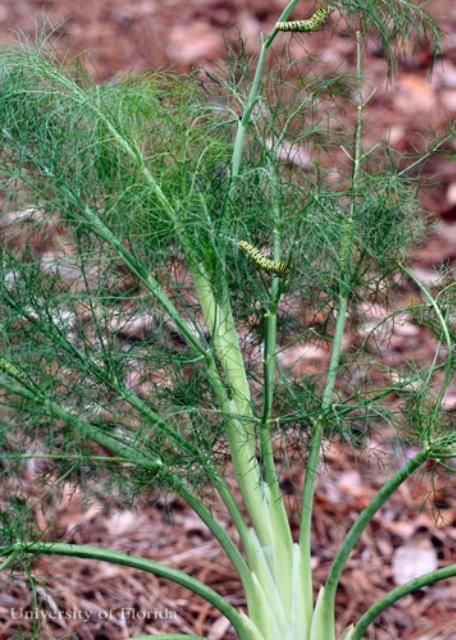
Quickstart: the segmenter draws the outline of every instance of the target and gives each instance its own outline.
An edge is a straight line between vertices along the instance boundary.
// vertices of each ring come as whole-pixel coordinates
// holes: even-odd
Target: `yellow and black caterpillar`
[[[270,259],[265,256],[253,245],[243,240],[239,242],[239,247],[246,253],[248,257],[254,261],[259,268],[268,273],[277,275],[282,277],[286,275],[289,270],[287,265],[283,261]]]
[[[308,19],[296,21],[279,22],[275,24],[275,28],[280,31],[293,32],[312,32],[316,30],[325,23],[330,14],[335,10],[334,7],[328,6],[317,9]]]
[[[20,382],[24,383],[28,382],[27,378],[24,373],[8,360],[3,357],[0,357],[0,370],[5,372]]]

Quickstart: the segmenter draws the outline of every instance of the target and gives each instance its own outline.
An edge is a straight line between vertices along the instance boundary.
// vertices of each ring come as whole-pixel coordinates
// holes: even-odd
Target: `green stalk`
[[[212,605],[230,621],[241,640],[250,640],[251,637],[239,612],[218,593],[198,580],[177,569],[171,568],[154,561],[129,554],[111,550],[101,549],[87,545],[76,545],[63,543],[43,542],[35,542],[31,543],[19,542],[5,549],[0,549],[0,555],[8,555],[12,553],[25,553],[39,555],[44,554],[93,559],[133,568],[167,579],[188,589]]]
[[[404,584],[397,587],[375,602],[362,616],[357,623],[349,636],[350,640],[361,640],[363,635],[368,627],[379,614],[402,598],[408,595],[414,591],[431,585],[438,581],[450,578],[456,576],[456,564],[441,568],[423,575],[411,580]]]
[[[314,424],[306,466],[305,480],[302,499],[299,542],[304,560],[309,568],[311,564],[311,538],[312,516],[315,488],[326,414],[331,405],[341,353],[346,321],[346,316],[349,296],[351,291],[350,286],[352,265],[353,239],[353,222],[356,212],[360,166],[362,153],[361,145],[363,105],[362,94],[362,83],[363,75],[361,59],[361,40],[360,35],[358,31],[356,36],[357,50],[357,78],[358,92],[357,119],[353,142],[352,191],[350,213],[344,224],[344,230],[339,251],[341,266],[341,279],[336,322],[328,371],[326,382],[322,397],[320,414]],[[308,582],[308,590],[312,595],[312,576],[309,569]]]
[[[215,298],[209,276],[201,263],[192,269],[193,279],[195,287],[201,306],[206,324],[212,336],[215,352],[223,368],[235,402],[238,408],[238,414],[250,418],[254,417],[251,395],[234,320],[227,292],[224,292],[224,300],[219,303]],[[254,452],[255,434],[254,422],[250,420],[245,427],[249,440],[247,445],[252,453]]]
[[[322,635],[321,640],[326,640],[334,637],[334,615],[335,595],[344,566],[352,550],[359,540],[363,532],[381,507],[406,479],[412,475],[432,454],[426,449],[421,451],[412,458],[384,484],[368,505],[359,515],[347,534],[331,565],[325,585],[324,606],[326,625],[321,631]]]
[[[209,529],[222,547],[233,565],[239,576],[246,592],[250,591],[252,587],[252,580],[250,572],[245,561],[231,538],[224,529],[214,517],[210,511],[198,497],[186,487],[186,485],[173,474],[170,483],[176,491],[194,511]]]
[[[310,569],[311,565],[311,537],[313,504],[320,452],[324,431],[324,412],[329,408],[335,384],[339,361],[342,348],[342,343],[346,319],[347,297],[340,295],[337,318],[327,379],[322,399],[321,414],[318,419],[314,421],[313,428],[306,465],[306,470],[301,509],[299,536],[299,544],[302,556],[302,560],[308,568],[306,575],[307,582],[306,593],[310,601],[306,606],[312,608],[312,573]]]
[[[214,338],[216,351],[226,374],[241,415],[253,416],[250,389],[246,375],[231,309],[227,301],[224,305],[216,306],[215,310],[221,319],[220,326],[209,324],[210,329],[214,325]],[[132,159],[140,163],[142,172],[147,182],[157,196],[160,202],[170,217],[175,218],[174,209],[156,181],[144,163],[142,154],[131,146],[125,138],[117,130],[100,109],[91,103],[91,109],[99,117],[119,144]],[[193,272],[195,287],[198,293],[198,286],[201,282],[198,271],[202,269],[201,264]],[[178,326],[177,319],[182,317],[172,306],[166,309]],[[252,439],[248,433],[249,425],[247,425],[246,433],[247,441],[242,446],[247,446],[251,453],[255,453],[251,448]],[[206,281],[206,289],[209,284],[206,274],[202,274]],[[203,294],[200,298],[202,304],[206,297]],[[255,444],[254,429],[253,431],[253,445]],[[300,0],[293,0],[293,6]],[[207,351],[203,351],[204,355],[208,357]],[[184,331],[184,336],[188,338],[193,336],[187,336]],[[153,292],[157,299],[162,300]],[[253,454],[252,459],[257,457]]]
[[[233,328],[234,322],[229,305],[219,305],[214,296],[208,275],[204,272],[202,266],[198,265],[193,274],[194,283],[207,326],[213,338],[215,352],[222,365],[233,397],[230,401],[222,385],[218,390],[218,396],[224,413],[228,416],[227,427],[227,435],[234,467],[243,499],[253,523],[262,534],[263,543],[270,544],[270,534],[265,526],[268,521],[262,490],[262,478],[256,455],[255,422],[253,416],[250,392],[240,349],[237,333]]]
[[[291,607],[291,549],[292,541],[285,509],[277,480],[272,487],[264,484],[256,453],[256,432],[249,387],[227,291],[223,302],[219,303],[215,298],[209,279],[201,264],[193,269],[193,279],[205,320],[213,338],[214,350],[223,367],[233,397],[229,399],[224,388],[219,389],[218,396],[222,408],[228,417],[227,424],[227,437],[234,468],[242,496],[256,533],[261,543],[260,547],[244,542],[250,564],[256,575],[262,564],[263,556],[268,562],[271,580],[260,582],[271,603],[277,603],[277,592],[283,599],[282,605],[288,614]],[[265,604],[255,588],[246,592],[250,612],[261,616],[261,630],[266,633],[266,628],[270,627],[269,618],[264,609]],[[272,369],[268,372],[274,376],[274,361],[272,357]],[[269,585],[277,585],[278,591],[270,590]],[[274,464],[271,450],[269,465]]]
[[[252,519],[256,530],[264,545],[273,543],[275,557],[275,572],[285,593],[291,588],[290,576],[292,539],[287,516],[277,477],[269,429],[269,420],[271,413],[274,388],[273,384],[275,371],[275,350],[277,326],[277,307],[279,296],[279,283],[274,277],[273,288],[273,297],[275,304],[270,310],[267,320],[264,363],[264,390],[263,413],[260,428],[260,449],[271,503],[267,505],[271,520],[265,529],[264,523]],[[274,26],[265,40],[262,35],[261,48],[252,84],[244,111],[238,122],[238,126],[234,143],[231,165],[231,176],[233,180],[238,176],[244,148],[244,139],[251,115],[260,94],[260,84],[267,52],[278,32]],[[285,21],[300,0],[293,0],[287,4],[278,21]],[[286,596],[285,600],[288,611],[291,598]],[[258,469],[254,472],[260,479],[262,470]],[[252,460],[254,454],[256,463],[256,451],[252,451]],[[254,434],[251,442],[255,443]],[[274,542],[270,539],[272,534]]]
[[[238,126],[233,149],[231,169],[232,178],[234,179],[238,176],[243,152],[245,133],[249,124],[251,114],[261,94],[260,87],[260,83],[263,72],[267,52],[278,32],[275,25],[265,40],[262,33],[262,40],[260,52],[252,84],[244,111],[238,122]],[[286,21],[291,13],[300,0],[291,0],[287,5],[276,22]]]
[[[252,554],[252,550],[250,542],[249,530],[244,520],[243,516],[235,499],[226,482],[223,477],[218,475],[211,478],[212,486],[217,490],[230,515],[234,525],[239,535],[239,537],[248,559],[250,559]]]
[[[19,552],[15,551],[14,550],[11,554],[6,557],[4,561],[0,563],[0,572],[6,569],[13,564]]]
[[[215,297],[209,276],[201,262],[197,263],[190,258],[193,283],[197,294],[205,322],[212,338],[214,354],[222,366],[231,396],[229,396],[217,370],[214,357],[207,368],[210,380],[223,411],[227,417],[227,436],[234,468],[243,499],[252,521],[257,524],[263,524],[263,533],[262,538],[265,544],[270,544],[269,526],[264,527],[264,523],[268,522],[267,511],[268,507],[261,489],[261,474],[256,455],[255,419],[251,394],[227,289],[225,281],[220,303]],[[241,515],[235,522],[249,560],[253,559],[253,550],[247,528]]]
[[[274,536],[273,557],[275,574],[279,591],[284,609],[289,618],[291,614],[292,598],[292,576],[293,540],[283,498],[280,488],[273,452],[270,425],[273,403],[276,362],[277,311],[280,294],[280,279],[274,276],[272,284],[272,298],[270,306],[265,316],[265,330],[263,372],[263,405],[260,429],[260,450],[265,479],[269,492],[272,530]],[[278,258],[277,251],[274,258]]]
[[[259,596],[260,606],[257,608],[261,611],[262,619],[262,623],[258,622],[257,626],[266,633],[266,627],[264,623],[268,621],[268,616],[272,616],[274,624],[278,626],[278,633],[285,634],[287,626],[289,622],[289,616],[283,605],[283,595],[281,591],[281,585],[274,574],[274,570],[271,566],[270,550],[262,547],[259,539],[254,529],[250,530],[252,541],[255,552],[255,560],[252,564],[252,569],[255,575],[255,580],[258,587],[257,592]],[[249,607],[249,614],[255,622],[254,611]],[[262,611],[266,607],[268,611]]]
[[[85,462],[91,462],[122,463],[130,465],[134,464],[132,461],[125,457],[103,456],[97,455],[93,456],[91,455],[85,456],[81,455],[61,454],[53,454],[50,453],[46,454],[0,454],[0,459],[23,460],[33,459],[44,460],[67,460]]]
[[[306,516],[311,515],[312,509],[314,486],[318,469],[318,463],[324,428],[324,421],[326,412],[330,409],[332,397],[336,381],[338,367],[342,350],[343,337],[346,323],[346,314],[348,301],[347,296],[340,295],[337,313],[337,318],[326,382],[322,397],[321,410],[317,420],[315,420],[308,456],[308,462],[306,466],[306,480],[304,488],[304,492],[302,516]],[[307,533],[311,533],[307,520],[301,522],[304,526]],[[304,531],[302,532],[305,537],[309,538]],[[305,505],[308,509],[303,509]]]
[[[218,396],[223,410],[227,415],[227,437],[235,472],[243,499],[253,524],[253,529],[248,530],[242,518],[238,528],[248,560],[249,566],[252,570],[251,577],[252,581],[249,585],[245,585],[245,591],[248,611],[251,618],[268,640],[275,640],[267,637],[276,623],[274,612],[277,606],[282,607],[275,589],[277,568],[276,558],[273,554],[274,546],[273,540],[274,530],[271,520],[270,507],[270,499],[267,485],[253,482],[250,476],[252,471],[250,459],[243,444],[244,433],[243,428],[243,423],[236,418],[237,408],[233,400],[230,401],[223,387]],[[259,470],[257,461],[255,457],[253,471]],[[256,544],[255,540],[261,540],[261,544]],[[243,538],[246,533],[247,539]],[[260,575],[264,578],[259,580]]]
[[[279,278],[274,277],[272,284],[272,300],[270,306],[265,315],[265,331],[263,365],[264,386],[263,391],[263,405],[260,429],[260,447],[262,463],[264,468],[266,481],[270,488],[273,499],[282,501],[274,459],[270,434],[270,421],[272,414],[276,362],[277,358],[276,349],[277,325],[277,310],[280,292],[280,287]]]

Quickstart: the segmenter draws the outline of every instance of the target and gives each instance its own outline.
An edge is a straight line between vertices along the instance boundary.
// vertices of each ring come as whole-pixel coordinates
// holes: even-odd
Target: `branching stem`
[[[359,515],[346,536],[331,566],[325,586],[325,599],[328,605],[327,613],[333,615],[336,590],[346,561],[354,547],[359,540],[363,532],[375,515],[383,505],[405,480],[413,474],[431,455],[428,450],[422,450],[412,458],[384,484],[368,505]]]
[[[401,599],[417,590],[431,585],[436,582],[456,576],[456,564],[441,568],[423,575],[411,580],[404,584],[399,586],[388,593],[376,602],[364,613],[355,626],[350,636],[350,640],[361,640],[363,635],[368,627],[378,615]]]
[[[361,53],[361,35],[357,31],[357,79],[358,91],[357,120],[354,135],[353,145],[352,188],[350,212],[345,221],[339,252],[339,258],[341,266],[341,278],[336,322],[326,382],[322,397],[320,416],[315,420],[307,459],[305,481],[302,499],[300,530],[300,544],[302,552],[310,566],[312,513],[316,479],[325,423],[331,405],[342,348],[351,280],[353,243],[353,222],[356,212],[360,167],[362,152],[361,144],[363,107],[362,92],[363,75]]]

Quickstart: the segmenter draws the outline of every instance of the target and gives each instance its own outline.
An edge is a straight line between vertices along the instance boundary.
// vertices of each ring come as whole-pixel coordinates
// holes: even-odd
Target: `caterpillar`
[[[274,274],[281,277],[286,276],[289,270],[285,262],[278,260],[273,260],[266,257],[253,245],[243,240],[239,242],[239,247],[246,253],[249,258],[253,260],[260,269],[270,274]]]
[[[7,373],[17,380],[21,382],[27,382],[27,379],[24,373],[8,360],[0,356],[0,370]]]
[[[336,9],[330,6],[317,9],[308,19],[296,21],[276,22],[275,29],[279,31],[292,32],[312,32],[316,30],[325,23],[330,14]]]

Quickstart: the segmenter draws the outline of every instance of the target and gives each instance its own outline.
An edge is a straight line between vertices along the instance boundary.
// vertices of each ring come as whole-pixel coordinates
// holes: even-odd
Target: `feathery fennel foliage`
[[[331,182],[322,166],[302,172],[279,159],[281,150],[321,144],[329,137],[319,110],[320,99],[336,100],[344,78],[302,81],[298,89],[285,80],[287,100],[283,99],[278,73],[264,74],[266,52],[278,33],[276,26],[264,40],[253,78],[239,61],[233,73],[202,87],[195,78],[153,73],[97,86],[78,63],[61,65],[49,49],[29,45],[0,55],[0,170],[4,199],[2,220],[3,250],[0,268],[2,428],[3,470],[20,474],[19,462],[44,455],[54,476],[79,482],[98,477],[131,497],[166,486],[178,493],[207,525],[229,557],[244,587],[247,610],[243,613],[198,580],[152,561],[112,551],[57,542],[32,527],[26,503],[16,501],[1,517],[3,567],[42,553],[94,558],[135,567],[170,579],[204,598],[229,619],[241,640],[335,640],[335,594],[345,562],[367,525],[390,495],[424,462],[456,455],[456,436],[441,405],[454,372],[454,330],[449,313],[456,292],[453,282],[433,296],[406,267],[407,252],[422,234],[414,180],[392,162],[387,150],[362,148],[363,111],[361,37],[357,31],[357,74],[351,88],[358,115],[352,141],[339,139],[351,161]],[[418,453],[396,472],[362,512],[342,542],[316,603],[313,599],[310,542],[313,495],[323,437],[339,436],[361,444],[367,432],[386,422],[406,441],[418,446]],[[398,273],[419,289],[423,301],[412,313],[436,335],[436,356],[430,367],[411,366],[379,389],[375,374],[383,365],[368,346],[372,335],[361,335],[354,315],[359,302],[385,301]],[[396,0],[357,3],[336,3],[337,10],[379,34],[384,51],[393,56],[397,41],[439,35],[434,23],[415,4]],[[276,441],[306,466],[299,539],[294,542],[280,488],[280,465],[274,460]],[[313,340],[329,345],[330,357],[326,370],[300,378],[280,362],[279,353]],[[416,581],[387,594],[341,636],[347,640],[360,638],[379,612],[417,586]],[[212,513],[203,488],[209,485],[221,497],[239,535],[240,549]],[[287,274],[265,274],[240,250],[239,241],[253,244],[268,256],[287,265]],[[456,574],[456,567],[444,567],[418,580],[421,586]],[[227,455],[231,461],[242,501],[231,491],[225,477]],[[342,339],[348,327],[356,337],[349,351],[343,352]],[[278,19],[286,22],[297,2],[292,1]],[[355,374],[361,364],[365,373],[361,385]],[[383,323],[390,328],[398,311]],[[437,151],[449,134],[433,144]]]

